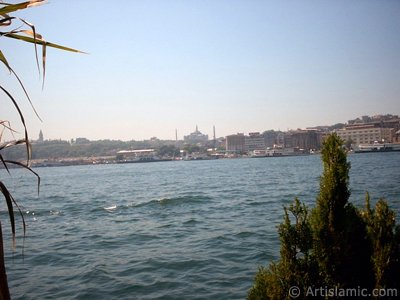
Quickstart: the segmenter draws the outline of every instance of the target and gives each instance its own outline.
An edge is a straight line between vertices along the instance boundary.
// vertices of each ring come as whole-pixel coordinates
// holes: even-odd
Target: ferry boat
[[[293,148],[281,147],[278,146],[277,148],[276,146],[272,148],[267,148],[266,152],[266,156],[271,157],[290,156],[301,156],[308,155],[311,153],[310,152],[303,149],[297,148],[298,147]]]
[[[266,157],[266,155],[267,157],[266,150],[253,150],[249,155],[249,157],[253,158]]]
[[[275,145],[274,147],[265,149],[266,150],[255,150],[251,152],[249,156],[253,158],[262,157],[273,157],[292,156],[307,155],[310,153],[303,149],[295,148],[286,148],[281,146],[277,146]]]
[[[150,162],[169,161],[173,159],[168,159],[160,158],[156,155],[156,151],[153,149],[142,149],[140,150],[122,150],[117,152],[116,161],[118,163],[145,163]]]
[[[375,142],[372,144],[360,144],[356,150],[353,152],[357,153],[361,153],[380,152],[385,152],[400,151],[400,144],[398,143],[381,143]]]

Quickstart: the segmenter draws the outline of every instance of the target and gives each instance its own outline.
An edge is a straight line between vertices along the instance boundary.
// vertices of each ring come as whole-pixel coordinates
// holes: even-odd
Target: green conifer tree
[[[248,294],[248,299],[289,299],[294,295],[298,299],[306,299],[308,296],[306,292],[309,288],[325,287],[330,288],[359,288],[366,289],[371,292],[373,288],[384,288],[400,290],[400,226],[396,226],[395,215],[384,200],[379,200],[373,210],[370,207],[369,195],[367,193],[366,210],[357,209],[348,201],[350,196],[349,183],[349,172],[350,168],[342,142],[336,134],[328,135],[323,145],[322,158],[324,169],[320,182],[320,190],[316,200],[316,206],[309,214],[306,206],[296,199],[290,207],[285,209],[284,221],[279,227],[279,234],[281,243],[280,260],[272,263],[267,267],[260,267],[255,277],[254,284]],[[290,287],[295,287],[299,289],[300,294],[290,295]]]
[[[311,224],[314,236],[314,256],[318,265],[321,281],[328,286],[343,287],[353,287],[362,286],[366,288],[371,288],[372,269],[369,260],[371,252],[366,233],[365,224],[358,211],[348,200],[350,196],[349,183],[349,176],[350,164],[347,160],[345,151],[342,142],[335,133],[326,138],[322,151],[322,158],[324,169],[320,182],[320,189],[315,208],[312,213]]]
[[[387,202],[383,199],[380,199],[376,204],[375,209],[370,209],[370,201],[369,192],[366,195],[366,208],[363,213],[363,217],[367,225],[367,232],[373,251],[371,260],[373,267],[375,288],[396,288],[400,292],[400,225],[396,226],[395,213],[389,209]]]
[[[280,249],[281,260],[276,263],[272,263],[268,268],[260,267],[255,279],[254,285],[249,292],[248,299],[285,299],[289,297],[289,291],[290,287],[294,286],[298,287],[302,290],[316,283],[318,279],[317,266],[312,255],[312,243],[313,239],[309,219],[309,213],[307,207],[296,198],[289,208],[284,208],[285,213],[284,222],[280,225],[278,230],[281,243],[281,251]],[[291,218],[294,222],[292,224]]]

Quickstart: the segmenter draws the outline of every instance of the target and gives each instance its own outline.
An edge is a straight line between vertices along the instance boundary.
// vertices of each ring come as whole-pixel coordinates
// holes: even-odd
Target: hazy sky
[[[45,87],[43,92],[35,63],[33,47],[18,41],[2,39],[2,50],[24,82],[43,121],[37,119],[6,69],[1,71],[2,84],[18,96],[26,116],[32,137],[36,139],[41,128],[46,139],[86,137],[93,140],[102,139],[142,140],[155,136],[162,139],[174,139],[176,128],[180,139],[194,130],[197,124],[203,133],[212,135],[212,126],[216,125],[217,137],[239,132],[263,131],[270,129],[292,129],[343,122],[360,116],[387,113],[400,114],[400,0],[372,1],[362,0],[326,1],[184,0],[101,1],[53,0],[47,4],[21,12],[20,16],[33,23],[46,40],[77,48],[91,54],[83,55],[48,49]],[[6,117],[16,125],[18,120],[5,95],[0,98],[1,118]]]

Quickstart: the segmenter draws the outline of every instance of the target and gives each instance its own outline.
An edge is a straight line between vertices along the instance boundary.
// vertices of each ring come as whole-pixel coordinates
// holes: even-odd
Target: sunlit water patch
[[[319,156],[156,163],[63,167],[38,169],[42,179],[40,195],[35,190],[35,179],[22,170],[12,170],[13,178],[4,178],[14,192],[27,222],[27,236],[23,242],[21,223],[17,227],[17,248],[13,253],[7,212],[3,202],[0,207],[0,215],[5,233],[7,269],[13,299],[244,299],[259,265],[265,265],[279,257],[279,240],[276,227],[282,220],[283,206],[288,204],[296,197],[310,205],[314,205],[322,169]],[[363,205],[366,191],[370,191],[373,201],[384,196],[399,215],[400,209],[400,153],[395,153],[350,155],[352,201],[358,206]]]

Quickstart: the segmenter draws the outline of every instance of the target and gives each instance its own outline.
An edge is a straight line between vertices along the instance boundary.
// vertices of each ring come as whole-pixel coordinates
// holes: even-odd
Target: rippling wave
[[[194,162],[169,162],[146,164],[107,165],[49,168],[41,168],[42,185],[40,197],[35,196],[35,182],[21,170],[15,170],[21,183],[15,186],[15,197],[24,208],[23,212],[28,225],[26,239],[22,242],[22,228],[17,227],[17,249],[13,253],[7,221],[3,226],[8,274],[13,299],[244,299],[259,265],[267,264],[279,256],[279,241],[277,226],[283,219],[283,206],[288,204],[296,197],[310,205],[314,204],[318,189],[318,178],[323,170],[318,156],[269,159],[246,159]],[[395,153],[355,156],[348,157],[352,163],[351,175],[352,201],[358,205],[364,204],[364,191],[369,190],[374,200],[384,195],[396,211],[400,213],[400,190],[399,183],[400,155]],[[0,206],[0,218],[7,220],[7,212]]]

